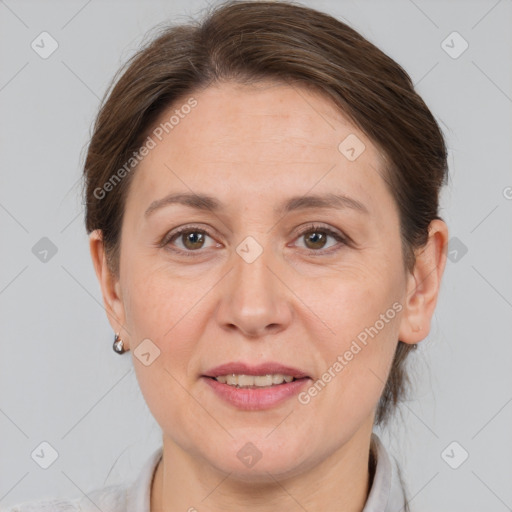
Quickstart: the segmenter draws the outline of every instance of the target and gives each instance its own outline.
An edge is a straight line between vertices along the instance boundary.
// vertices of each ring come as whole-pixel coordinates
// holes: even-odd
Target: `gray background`
[[[0,203],[1,248],[0,287],[0,507],[30,499],[55,496],[77,496],[96,487],[118,483],[135,477],[151,451],[160,444],[160,429],[151,416],[140,393],[129,355],[119,357],[111,350],[112,336],[90,259],[79,192],[84,150],[99,102],[114,72],[136,49],[147,30],[167,20],[182,21],[206,6],[206,1],[69,1],[65,2],[0,0],[0,142],[1,146]],[[345,1],[325,0],[303,2],[344,20],[400,63],[407,70],[444,130],[450,151],[450,182],[443,192],[441,214],[451,230],[450,256],[431,333],[410,365],[417,391],[388,430],[379,433],[402,467],[414,511],[512,511],[512,338],[512,0],[460,1]],[[51,444],[60,456],[46,471],[30,457],[43,440]],[[44,60],[30,46],[42,31],[48,31],[60,47]],[[470,44],[458,58],[451,58],[441,44],[455,30]],[[58,250],[43,257],[39,240],[46,236]],[[470,455],[457,469],[453,469],[462,459],[464,449]],[[448,41],[458,52],[461,41]]]

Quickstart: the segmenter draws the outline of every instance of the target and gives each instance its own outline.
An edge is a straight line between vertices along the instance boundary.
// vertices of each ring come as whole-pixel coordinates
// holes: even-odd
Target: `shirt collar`
[[[130,486],[127,490],[127,501],[126,512],[150,512],[150,495],[152,482],[157,465],[163,454],[163,447],[161,446],[154,451],[144,465],[138,477]]]
[[[377,434],[372,433],[370,448],[376,460],[376,467],[371,488],[364,508],[362,512],[399,512],[406,509],[405,494],[401,479],[398,465],[394,457],[388,453]]]
[[[370,448],[375,459],[376,465],[372,484],[363,512],[398,512],[405,509],[405,496],[398,466],[394,457],[389,454],[377,435],[372,432]],[[156,467],[163,454],[163,448],[159,447],[151,455],[144,465],[138,477],[127,490],[127,507],[126,512],[150,512],[150,495],[152,482]]]

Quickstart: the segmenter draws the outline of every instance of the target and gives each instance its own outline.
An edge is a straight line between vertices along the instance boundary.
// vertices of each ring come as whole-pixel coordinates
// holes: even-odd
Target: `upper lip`
[[[298,369],[275,362],[270,362],[257,365],[251,365],[240,362],[231,362],[217,366],[207,371],[204,376],[214,378],[220,376],[232,374],[241,375],[250,375],[254,376],[272,374],[281,374],[293,377],[297,379],[306,377],[310,377],[306,373]]]

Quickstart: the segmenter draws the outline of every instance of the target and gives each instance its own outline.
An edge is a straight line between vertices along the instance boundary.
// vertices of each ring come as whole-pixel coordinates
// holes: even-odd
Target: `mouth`
[[[300,370],[275,363],[269,363],[256,366],[252,366],[241,363],[230,363],[212,369],[202,376],[216,395],[238,408],[248,410],[255,410],[266,409],[279,404],[301,391],[306,382],[311,380],[310,376]]]

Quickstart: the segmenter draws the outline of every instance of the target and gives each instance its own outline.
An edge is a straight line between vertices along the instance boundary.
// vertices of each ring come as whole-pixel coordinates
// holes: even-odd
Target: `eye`
[[[345,245],[346,241],[342,235],[333,229],[323,226],[309,226],[308,229],[302,231],[299,235],[298,240],[304,239],[304,243],[303,247],[314,252],[320,252],[321,250],[330,249],[338,243]],[[335,243],[328,244],[329,239]]]
[[[189,226],[185,226],[170,233],[165,238],[161,246],[167,246],[170,250],[174,250],[178,252],[187,253],[193,252],[210,247],[215,246],[215,243],[206,230]],[[211,240],[210,245],[206,245],[207,238]]]

